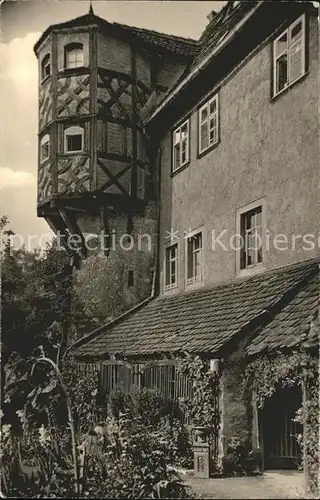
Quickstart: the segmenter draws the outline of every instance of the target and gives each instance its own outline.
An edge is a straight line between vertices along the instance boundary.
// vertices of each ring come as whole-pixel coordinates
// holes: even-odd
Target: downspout
[[[116,318],[102,325],[80,339],[68,347],[64,352],[63,359],[70,350],[74,349],[96,337],[99,333],[116,325],[126,318],[146,305],[156,297],[156,286],[159,273],[160,241],[160,203],[161,181],[161,148],[158,146],[157,157],[157,167],[158,172],[157,179],[158,184],[157,188],[157,210],[156,214],[157,226],[157,239],[154,270],[152,280],[151,293],[149,297],[136,305]]]

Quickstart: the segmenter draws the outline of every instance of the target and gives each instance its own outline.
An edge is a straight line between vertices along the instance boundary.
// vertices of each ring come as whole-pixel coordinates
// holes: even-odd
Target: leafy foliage
[[[190,492],[175,473],[167,467],[168,457],[167,441],[162,435],[161,431],[146,426],[141,418],[121,413],[118,420],[109,418],[102,432],[101,441],[95,440],[88,451],[91,462],[91,472],[86,479],[85,488],[88,494],[97,498],[191,498]]]
[[[178,370],[189,378],[192,382],[192,397],[188,400],[182,402],[192,420],[193,426],[206,426],[216,430],[219,423],[219,411],[218,407],[219,389],[219,374],[210,370],[207,362],[198,356],[192,356],[188,354],[183,358],[179,358]]]

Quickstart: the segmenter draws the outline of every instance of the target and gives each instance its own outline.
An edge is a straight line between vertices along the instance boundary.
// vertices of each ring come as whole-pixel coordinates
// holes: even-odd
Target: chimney
[[[216,11],[212,10],[212,12],[211,10],[207,16],[207,18],[208,20],[210,24],[212,20],[216,17],[217,13]]]

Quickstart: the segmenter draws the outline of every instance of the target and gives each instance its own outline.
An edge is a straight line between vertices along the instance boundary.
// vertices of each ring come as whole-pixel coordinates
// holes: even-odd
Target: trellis
[[[101,363],[100,381],[102,390],[108,395],[115,388],[119,387],[127,394],[133,385],[150,389],[156,389],[164,397],[176,401],[180,399],[190,399],[192,396],[192,383],[187,376],[179,372],[176,367],[177,363],[173,360],[168,360],[154,361],[146,363],[130,363],[123,361],[108,360]],[[181,411],[181,419],[186,423],[190,424],[190,419]]]

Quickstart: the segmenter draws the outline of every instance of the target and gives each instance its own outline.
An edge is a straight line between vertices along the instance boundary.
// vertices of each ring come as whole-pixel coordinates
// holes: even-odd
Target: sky
[[[52,234],[44,219],[37,218],[36,208],[38,106],[38,70],[37,61],[32,48],[43,32],[49,25],[62,22],[86,14],[89,9],[89,2],[84,0],[5,0],[0,6],[1,24],[1,48],[0,52],[1,76],[0,112],[2,120],[0,149],[1,175],[0,180],[1,214],[9,217],[11,229],[20,236],[15,243],[24,242],[28,248],[42,246],[51,238]],[[92,2],[94,11],[99,16],[109,21],[151,29],[162,32],[198,39],[207,23],[206,17],[212,9],[219,12],[225,1],[125,1],[97,0]]]

